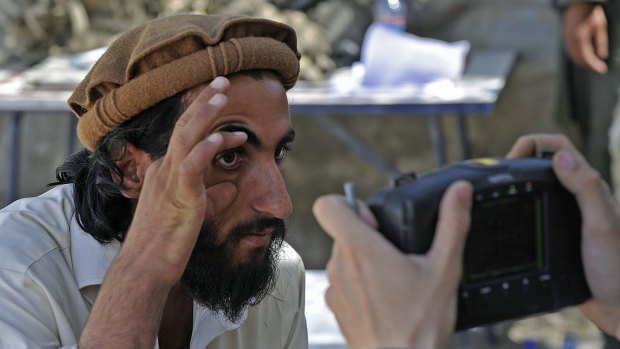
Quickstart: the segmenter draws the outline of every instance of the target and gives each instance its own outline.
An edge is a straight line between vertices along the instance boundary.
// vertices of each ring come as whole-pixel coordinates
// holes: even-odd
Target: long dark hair
[[[115,239],[122,241],[132,219],[132,202],[120,192],[125,189],[121,170],[114,161],[122,155],[126,144],[130,143],[150,155],[153,160],[165,155],[174,124],[183,111],[183,92],[162,101],[125,122],[114,129],[100,141],[97,147],[92,153],[85,149],[71,155],[66,158],[63,164],[56,169],[57,182],[50,185],[73,183],[73,196],[79,226],[101,243],[108,243]],[[113,180],[113,174],[121,179],[120,183]]]

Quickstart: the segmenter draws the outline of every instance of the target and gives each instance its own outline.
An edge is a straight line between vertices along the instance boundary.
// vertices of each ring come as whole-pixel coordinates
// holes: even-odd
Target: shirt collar
[[[248,313],[248,307],[245,308],[238,322],[232,322],[227,319],[222,312],[216,312],[208,308],[200,306],[194,302],[194,324],[190,349],[201,349],[203,348],[214,339],[227,331],[230,331],[238,328],[246,321]]]

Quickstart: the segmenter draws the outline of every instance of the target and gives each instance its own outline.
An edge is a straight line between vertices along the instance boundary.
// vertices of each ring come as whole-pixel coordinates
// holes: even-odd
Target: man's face
[[[239,148],[226,151],[216,156],[214,170],[205,176],[205,187],[226,181],[234,183],[237,188],[237,196],[229,207],[215,217],[206,217],[197,243],[182,279],[185,285],[196,301],[215,310],[223,310],[228,317],[234,320],[248,304],[254,304],[265,296],[275,284],[277,254],[285,234],[284,218],[290,214],[292,209],[291,201],[285,186],[283,163],[285,155],[294,136],[290,121],[285,91],[275,75],[269,73],[259,80],[245,75],[237,75],[230,80],[231,85],[227,93],[228,102],[216,121],[211,131],[244,131],[248,136],[248,141]],[[193,90],[187,96],[189,102],[199,91]]]

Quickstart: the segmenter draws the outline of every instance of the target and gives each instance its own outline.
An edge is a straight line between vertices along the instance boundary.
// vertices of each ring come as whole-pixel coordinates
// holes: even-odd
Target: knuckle
[[[589,168],[586,172],[583,177],[583,182],[585,186],[598,190],[602,190],[605,186],[605,184],[600,173],[596,170],[591,168]]]
[[[183,137],[179,134],[177,134],[177,137],[173,137],[170,141],[170,146],[173,150],[176,149],[186,149],[188,146],[188,139],[184,137]]]
[[[338,274],[336,270],[336,262],[332,259],[331,258],[326,267],[326,272],[327,280],[331,283],[335,282],[338,278]]]
[[[179,130],[179,131],[184,128],[187,124],[188,122],[187,117],[188,116],[184,114],[180,117],[179,117],[175,124],[174,129],[175,130]]]
[[[326,304],[329,308],[333,308],[334,304],[334,291],[332,286],[330,284],[326,290],[324,294],[324,299]]]
[[[157,173],[161,168],[163,163],[161,159],[158,159],[150,164],[147,168],[146,171],[147,175]]]
[[[196,171],[195,172],[195,168],[194,164],[188,161],[183,161],[180,165],[178,169],[178,173],[179,177],[184,178],[190,177],[194,175]]]
[[[529,135],[521,135],[518,137],[516,142],[519,143],[527,141],[530,137]]]

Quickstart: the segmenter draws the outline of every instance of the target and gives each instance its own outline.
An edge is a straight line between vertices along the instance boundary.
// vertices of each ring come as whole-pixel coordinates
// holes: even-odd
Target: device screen
[[[466,284],[523,272],[539,270],[544,267],[543,254],[543,215],[542,194],[538,192],[531,192],[482,202],[474,204],[472,215],[472,225],[466,244],[464,256],[464,280]]]

